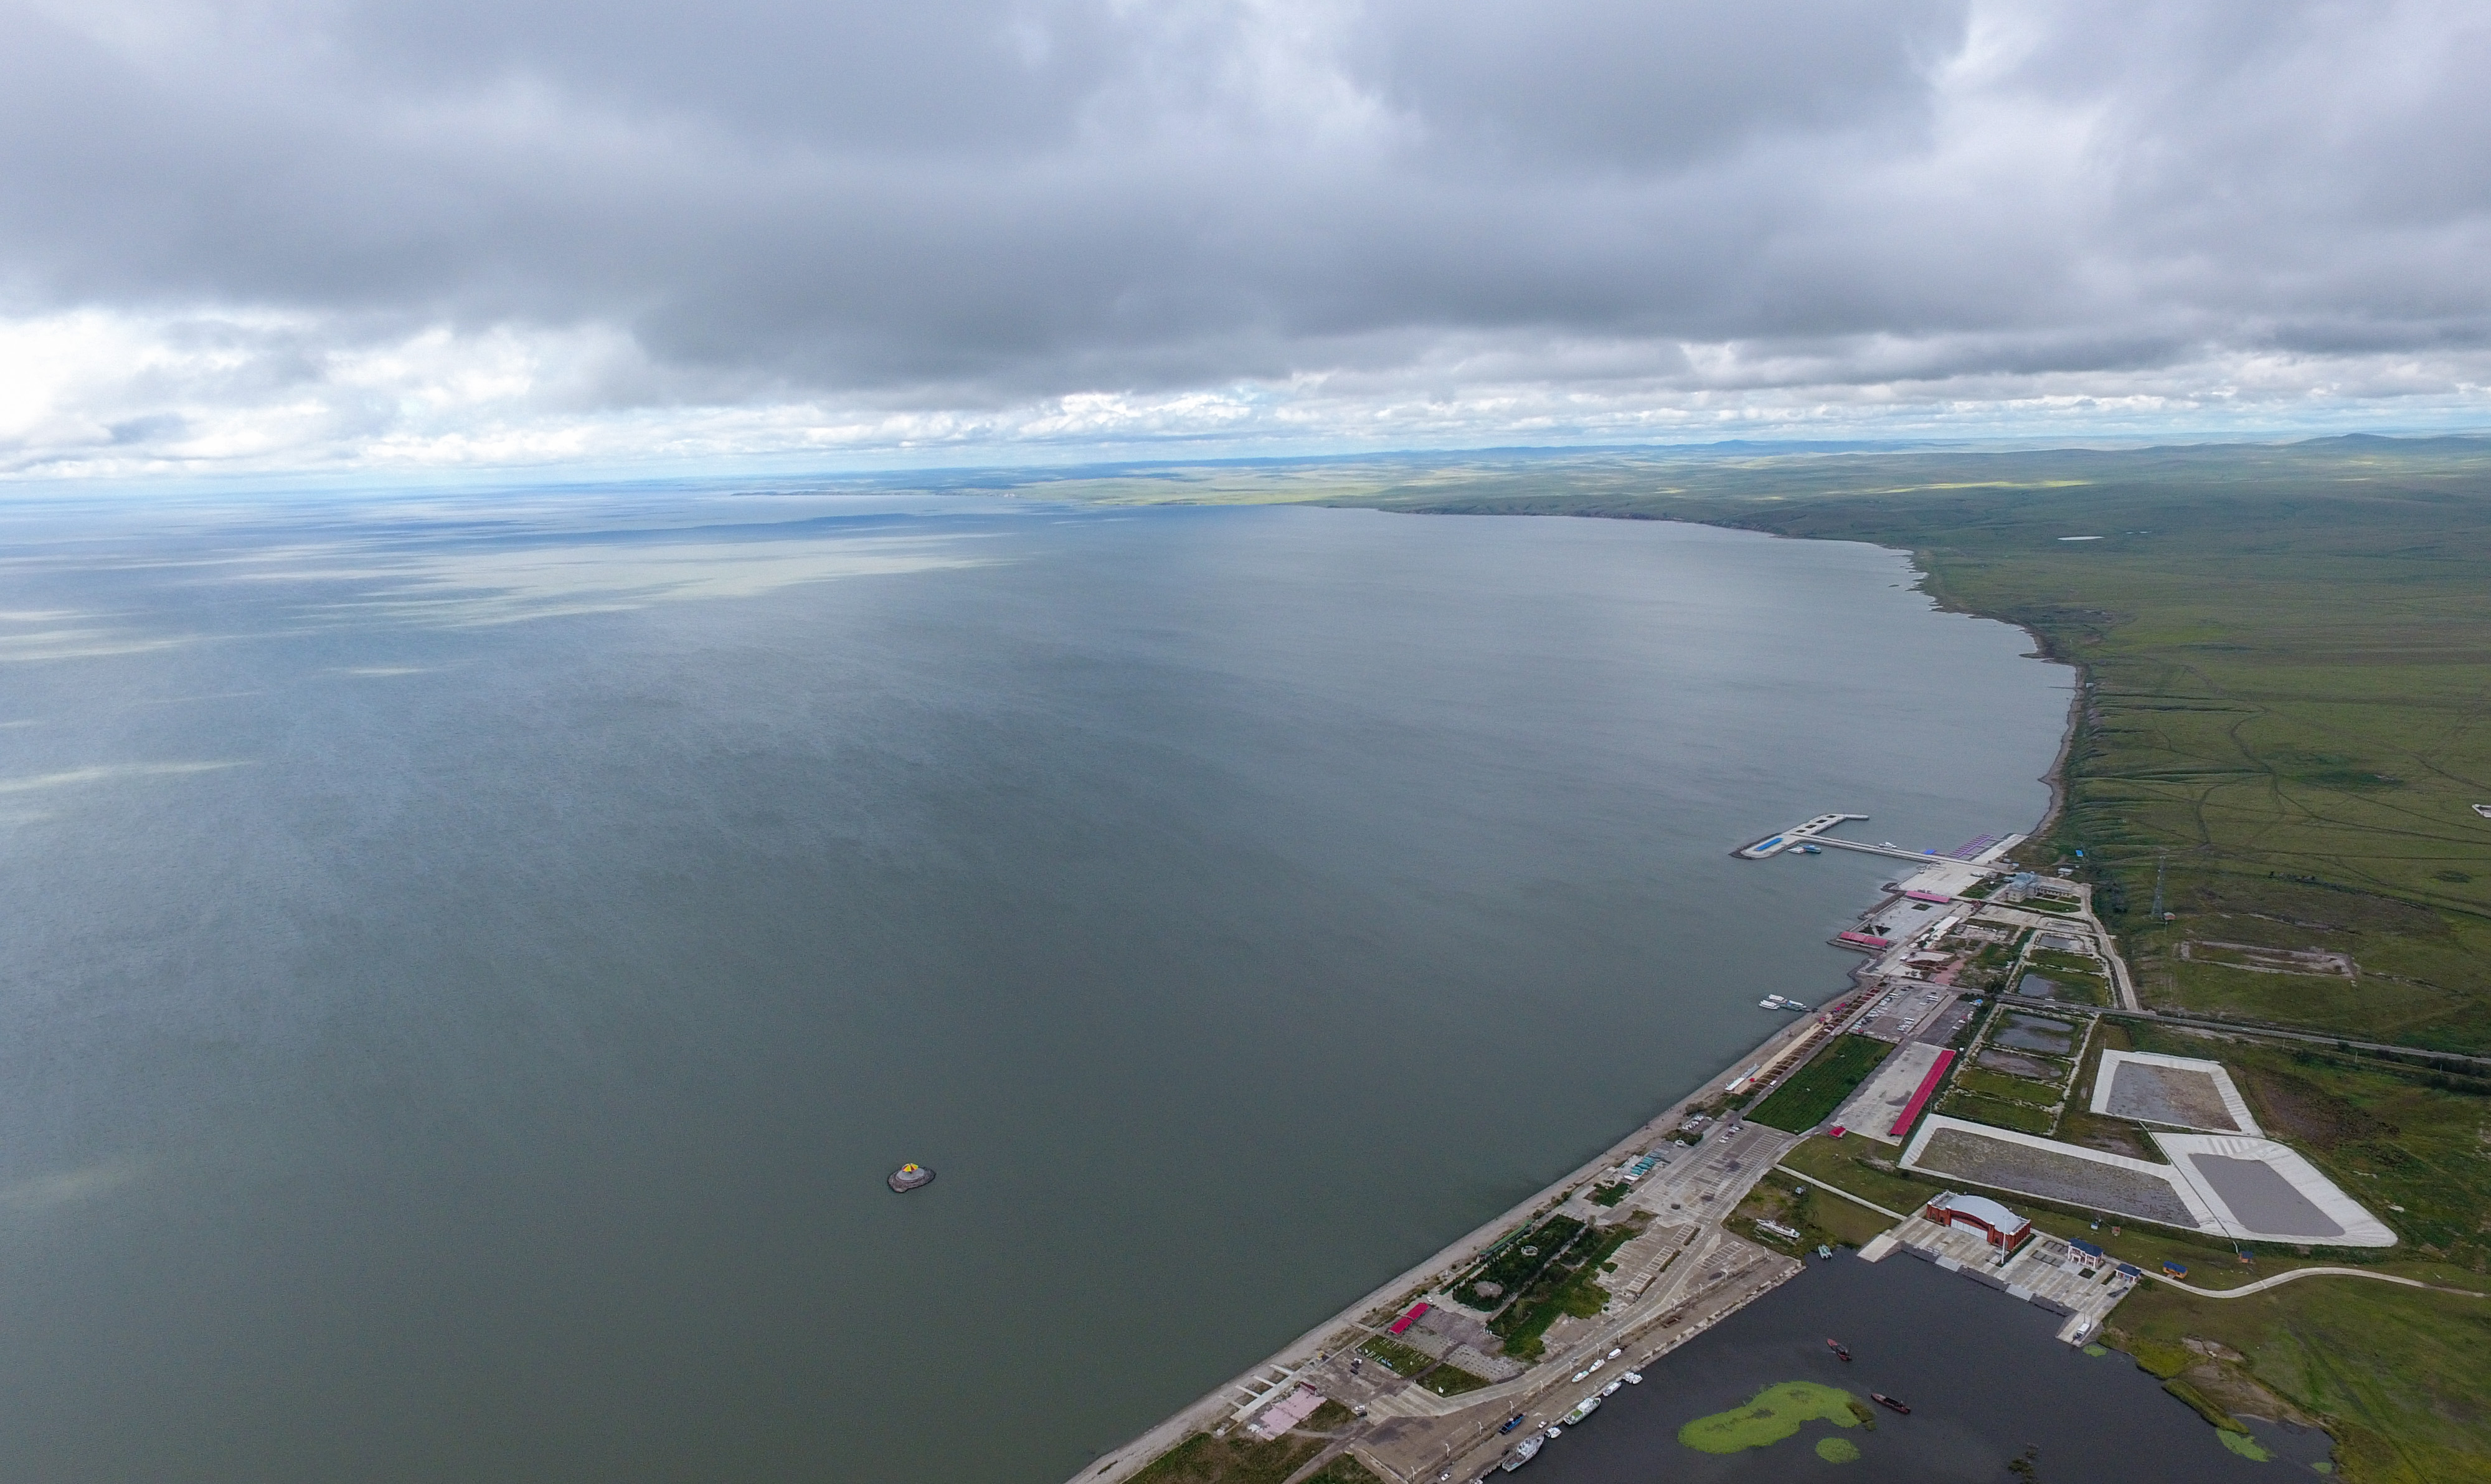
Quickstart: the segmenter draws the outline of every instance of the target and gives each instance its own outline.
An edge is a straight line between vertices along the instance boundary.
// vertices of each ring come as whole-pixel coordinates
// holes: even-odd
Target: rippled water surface
[[[1848,961],[1822,942],[1889,872],[1872,857],[1732,861],[1728,848],[1821,809],[1870,812],[1869,836],[1941,848],[2038,816],[2066,694],[2015,630],[1932,610],[1894,553],[1647,523],[1414,517],[1304,509],[1070,510],[992,501],[566,494],[12,509],[0,530],[0,1473],[12,1479],[1056,1480],[1567,1167],[1719,1067],[1770,1028],[1760,993],[1829,994]],[[929,1189],[896,1198],[882,1178],[909,1158],[941,1172]]]

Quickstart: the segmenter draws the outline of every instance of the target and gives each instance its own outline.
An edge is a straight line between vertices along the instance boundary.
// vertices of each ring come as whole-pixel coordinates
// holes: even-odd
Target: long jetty
[[[1827,813],[1816,817],[1781,832],[1758,839],[1731,853],[1736,857],[1752,859],[1764,859],[1795,846],[1810,842],[1841,823],[1857,820],[1863,821],[1871,817],[1863,814]],[[1848,845],[1852,843],[1828,839],[1825,843]]]
[[[1984,865],[2004,856],[2005,852],[2024,839],[2025,835],[1982,836],[1974,845],[1949,854],[1927,849],[1918,851],[1884,843],[1875,844],[1840,837],[1830,832],[1843,823],[1868,820],[1868,814],[1837,813],[1821,814],[1792,828],[1756,840],[1732,852],[1733,857],[1748,859],[1765,859],[1798,847],[1812,845],[1925,863],[1963,860]]]

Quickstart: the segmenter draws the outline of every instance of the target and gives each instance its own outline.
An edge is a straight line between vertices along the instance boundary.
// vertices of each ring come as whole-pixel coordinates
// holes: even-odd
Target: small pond
[[[1990,1037],[1994,1045],[2062,1055],[2071,1054],[2074,1046],[2076,1029],[2064,1021],[2043,1017],[2010,1013],[2003,1016]]]
[[[2077,1351],[2055,1340],[2059,1317],[1904,1255],[1872,1266],[1846,1252],[1775,1290],[1702,1337],[1643,1369],[1646,1383],[1622,1389],[1594,1416],[1554,1441],[1518,1476],[1532,1484],[1766,1484],[1823,1477],[1830,1484],[1918,1484],[2008,1480],[2007,1462],[2030,1454],[2037,1479],[2120,1481],[2124,1484],[2281,1484],[2330,1457],[2327,1435],[2252,1422],[2258,1462],[2223,1442],[2220,1435],[2121,1353]],[[1749,1428],[1756,1445],[1717,1452],[1749,1438],[1729,1436],[1721,1421],[1772,1389],[1793,1425]],[[1875,1428],[1832,1420],[1845,1409],[1820,1404],[1832,1387],[1865,1404],[1873,1388],[1910,1403],[1908,1417],[1874,1409]],[[1844,1364],[1828,1352],[1826,1338],[1840,1338],[1856,1358]]]
[[[1981,1068],[2046,1082],[2062,1082],[2067,1073],[2066,1063],[1992,1047],[1982,1051],[1975,1063]]]

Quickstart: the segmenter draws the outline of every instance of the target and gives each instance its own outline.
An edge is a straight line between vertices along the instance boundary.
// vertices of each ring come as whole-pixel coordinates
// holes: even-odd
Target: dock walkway
[[[1739,857],[1751,859],[1767,858],[1794,846],[1810,842],[1837,825],[1849,821],[1869,819],[1865,814],[1829,813],[1818,816],[1780,833],[1761,838],[1732,853]],[[1825,843],[1848,843],[1829,840]]]

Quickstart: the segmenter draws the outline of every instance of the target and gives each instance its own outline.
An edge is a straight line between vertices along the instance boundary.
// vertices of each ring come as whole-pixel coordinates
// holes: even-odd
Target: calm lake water
[[[2117,1480],[2125,1484],[2242,1484],[2318,1476],[2304,1466],[2330,1458],[2325,1433],[2252,1423],[2271,1458],[2255,1462],[2225,1447],[2213,1428],[2122,1353],[2088,1354],[2054,1339],[2064,1319],[1904,1255],[1871,1266],[1846,1253],[1819,1265],[1642,1372],[1646,1382],[1618,1391],[1587,1424],[1554,1441],[1516,1477],[1536,1484],[1767,1484],[1818,1476],[1844,1484],[1987,1484],[2013,1479],[2006,1464],[2027,1455],[2042,1484]],[[1710,1455],[1680,1444],[1676,1434],[1688,1422],[1739,1407],[1763,1389],[1789,1381],[1842,1388],[1863,1403],[1879,1390],[1914,1408],[1908,1416],[1878,1412],[1874,1431],[1813,1421],[1781,1442],[1728,1455]],[[1812,1450],[1829,1436],[1857,1447],[1860,1457],[1832,1466]],[[1826,1338],[1840,1338],[1855,1357],[1846,1365],[1826,1349]]]
[[[1657,524],[1282,509],[1084,510],[986,501],[527,492],[457,498],[10,508],[0,529],[0,1475],[11,1479],[1055,1481],[1573,1163],[1717,1069],[1771,1028],[1760,993],[1829,994],[1849,961],[1823,944],[1890,871],[1872,857],[1732,861],[1731,846],[1826,808],[1870,813],[1869,836],[1941,848],[2036,820],[2067,697],[2016,630],[1933,610],[1894,553]],[[930,1189],[894,1198],[882,1179],[909,1158],[941,1172]]]

